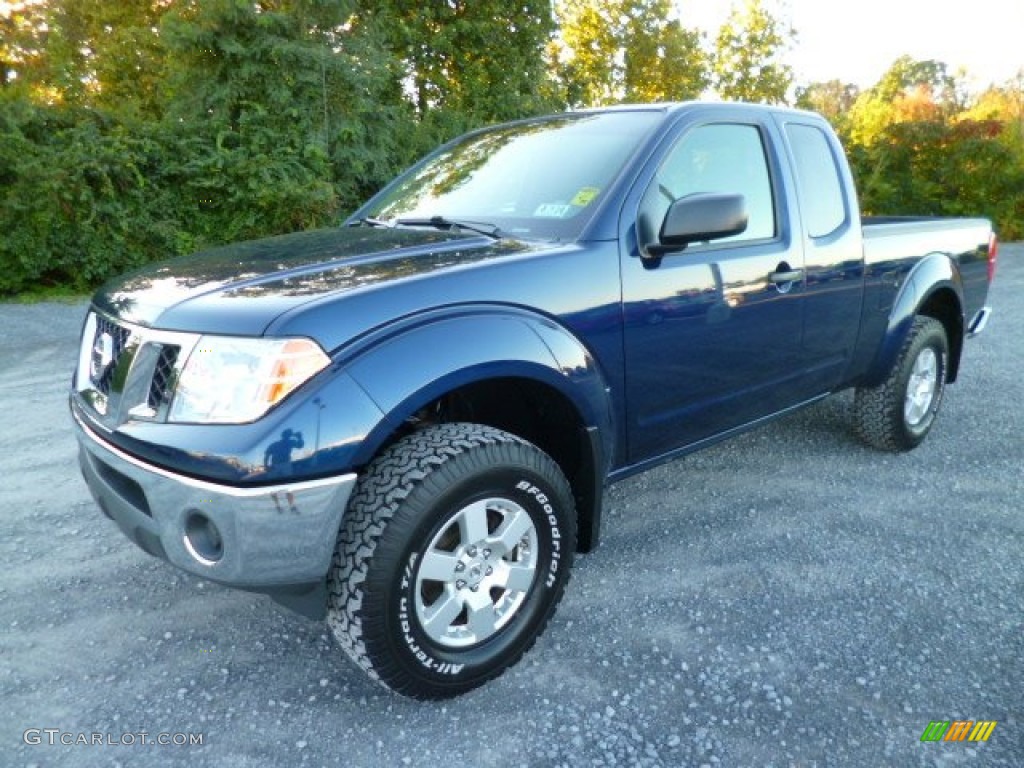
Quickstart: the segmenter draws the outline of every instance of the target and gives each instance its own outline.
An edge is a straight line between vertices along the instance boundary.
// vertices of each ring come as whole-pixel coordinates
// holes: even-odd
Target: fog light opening
[[[223,540],[218,529],[211,519],[199,511],[193,510],[188,513],[185,522],[185,529],[184,544],[190,555],[202,564],[210,566],[220,561],[223,555]]]

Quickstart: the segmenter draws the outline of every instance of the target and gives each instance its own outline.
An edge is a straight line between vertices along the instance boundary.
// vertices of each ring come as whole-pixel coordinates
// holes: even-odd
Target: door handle
[[[769,279],[776,284],[782,284],[795,282],[801,279],[803,275],[803,269],[796,269],[794,270],[777,271],[769,274]]]

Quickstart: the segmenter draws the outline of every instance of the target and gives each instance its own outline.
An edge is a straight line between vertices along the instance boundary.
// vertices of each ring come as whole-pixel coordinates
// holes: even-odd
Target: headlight
[[[299,386],[327,366],[331,361],[315,342],[303,338],[275,339],[202,336],[193,349],[178,379],[168,419],[175,422],[240,423],[257,419]]]

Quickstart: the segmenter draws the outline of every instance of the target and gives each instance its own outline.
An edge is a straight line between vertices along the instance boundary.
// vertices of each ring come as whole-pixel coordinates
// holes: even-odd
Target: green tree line
[[[951,73],[943,62],[900,57],[873,87],[861,91],[854,86],[836,81],[816,83],[796,90],[796,105],[816,110],[828,117],[843,139],[857,180],[863,211],[868,214],[893,215],[985,216],[993,220],[1001,237],[1007,240],[1024,238],[1024,69],[1012,80],[973,96],[966,92],[962,79]]]
[[[722,98],[813,107],[831,117],[848,145],[869,213],[989,214],[1007,237],[1022,236],[1024,173],[1020,79],[970,99],[941,63],[899,60],[877,86],[862,93],[843,83],[815,83],[797,89],[786,56],[795,37],[768,0],[739,0],[720,30],[710,36],[686,23],[687,4],[663,0],[424,0],[22,0],[0,3],[0,296],[55,286],[82,291],[127,268],[225,242],[333,224],[419,155],[463,131],[493,122],[572,108],[636,101],[683,100],[714,92]]]

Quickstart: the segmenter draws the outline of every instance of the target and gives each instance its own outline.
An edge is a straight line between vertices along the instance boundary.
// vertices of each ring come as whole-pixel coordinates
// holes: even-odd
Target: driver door
[[[695,125],[685,129],[662,157],[632,212],[623,214],[631,231],[623,239],[622,266],[627,424],[630,463],[636,463],[705,440],[799,403],[802,394],[793,381],[799,377],[804,303],[803,256],[799,238],[793,243],[780,211],[785,210],[778,178],[779,161],[768,150],[768,124],[755,121]],[[655,259],[645,247],[657,241],[662,220],[671,202],[686,195],[717,192],[743,194],[749,219],[744,233],[691,246]]]

